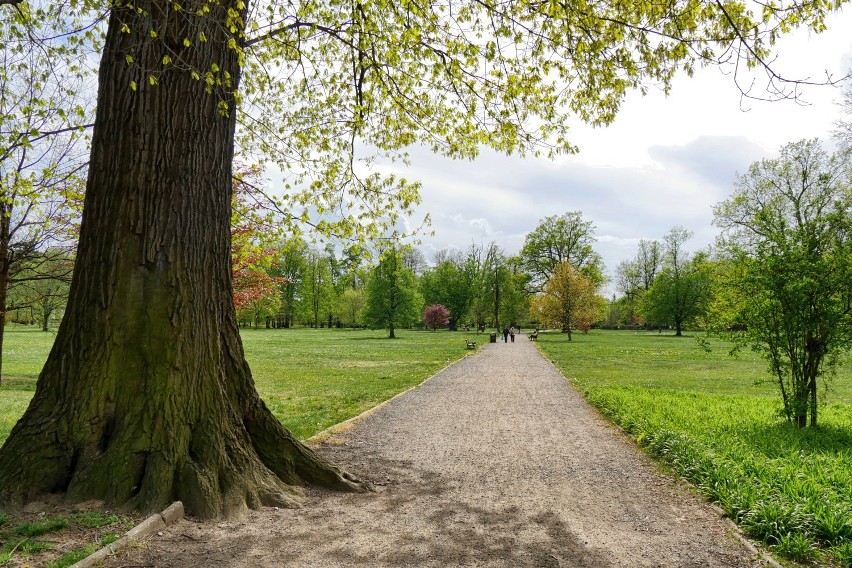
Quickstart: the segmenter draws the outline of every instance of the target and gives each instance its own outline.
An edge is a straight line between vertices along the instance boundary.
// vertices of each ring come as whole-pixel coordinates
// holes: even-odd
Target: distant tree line
[[[600,328],[669,331],[680,337],[687,329],[712,331],[763,354],[781,394],[785,416],[800,426],[817,424],[818,386],[842,360],[852,340],[852,165],[848,122],[838,122],[838,150],[831,153],[818,140],[804,140],[782,147],[777,158],[759,161],[737,179],[732,196],[715,207],[715,223],[722,231],[716,246],[696,251],[687,246],[694,233],[677,225],[659,240],[639,239],[635,257],[616,266],[612,282],[616,293],[607,299],[601,294],[607,279],[601,257],[595,250],[594,224],[577,211],[544,218],[527,236],[519,255],[508,255],[495,243],[471,243],[465,248],[442,249],[429,260],[421,250],[388,238],[370,251],[359,245],[312,244],[298,235],[287,237],[254,191],[262,184],[260,168],[239,165],[234,180],[232,247],[234,301],[241,326],[276,328],[303,326],[318,328],[363,327],[387,329],[391,338],[399,328],[498,329],[512,325],[561,330],[570,342],[573,332]],[[27,200],[26,182],[7,183],[6,217],[0,236],[0,306],[8,322],[37,323],[45,330],[62,315],[73,265],[77,177],[62,175],[48,201]]]

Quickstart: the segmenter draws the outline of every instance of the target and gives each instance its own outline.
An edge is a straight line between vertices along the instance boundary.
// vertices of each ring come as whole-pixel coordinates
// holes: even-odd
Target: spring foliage
[[[746,174],[740,177],[733,197],[716,207],[716,223],[725,231],[722,243],[731,263],[724,284],[729,290],[723,295],[731,303],[726,312],[728,326],[743,330],[734,338],[765,356],[781,394],[784,416],[800,426],[817,424],[819,381],[829,376],[852,342],[852,176],[848,154],[829,155],[816,140],[803,140],[783,146],[779,157],[754,163]]]

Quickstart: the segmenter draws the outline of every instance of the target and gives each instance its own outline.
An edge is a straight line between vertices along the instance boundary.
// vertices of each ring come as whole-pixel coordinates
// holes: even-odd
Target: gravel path
[[[207,524],[183,520],[128,558],[116,558],[111,565],[196,566],[390,566],[621,567],[669,566],[688,567],[765,566],[749,547],[734,536],[732,526],[681,483],[664,476],[629,440],[597,414],[522,334],[514,343],[489,344],[323,442],[317,449],[376,486],[375,494],[343,494],[311,489],[302,510],[269,509],[252,513],[245,522]]]

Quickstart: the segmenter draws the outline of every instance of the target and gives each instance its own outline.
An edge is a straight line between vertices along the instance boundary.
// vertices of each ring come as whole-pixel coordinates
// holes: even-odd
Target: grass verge
[[[772,384],[766,383],[765,364],[752,353],[744,353],[735,358],[728,355],[730,346],[719,341],[711,342],[712,350],[706,353],[693,338],[667,335],[599,331],[586,335],[575,334],[570,344],[561,333],[540,334],[539,347],[596,407],[631,434],[656,457],[692,483],[710,499],[720,505],[747,535],[763,541],[781,556],[801,562],[822,561],[852,567],[852,369],[846,366],[828,387],[827,404],[822,406],[819,429],[798,429],[785,422],[779,415],[780,401]]]

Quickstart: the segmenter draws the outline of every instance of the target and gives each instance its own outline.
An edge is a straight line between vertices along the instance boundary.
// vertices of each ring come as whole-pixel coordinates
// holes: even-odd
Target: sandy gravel
[[[269,509],[252,513],[244,522],[202,524],[185,519],[149,543],[113,560],[111,566],[240,567],[295,566],[402,566],[617,567],[674,566],[680,567],[765,566],[765,562],[733,535],[731,525],[681,483],[667,478],[625,437],[597,414],[522,334],[514,343],[490,344],[324,442],[317,448],[357,475],[374,482],[375,494],[346,494],[310,489],[302,510]]]

